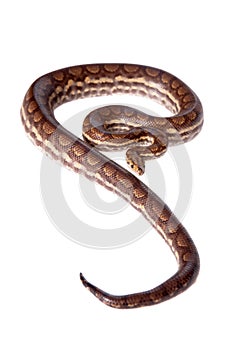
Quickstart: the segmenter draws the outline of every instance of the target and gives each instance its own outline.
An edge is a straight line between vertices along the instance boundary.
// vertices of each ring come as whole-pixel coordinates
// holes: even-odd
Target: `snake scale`
[[[116,308],[133,308],[158,304],[175,296],[187,289],[196,279],[199,272],[200,264],[198,252],[187,231],[164,202],[133,174],[100,153],[98,149],[103,139],[103,149],[110,147],[119,147],[122,141],[124,148],[128,146],[127,161],[132,168],[140,174],[144,172],[144,161],[153,157],[158,157],[164,153],[168,146],[189,141],[200,132],[203,122],[203,114],[201,102],[195,93],[184,83],[173,75],[162,70],[150,67],[132,64],[91,64],[65,68],[47,74],[37,79],[30,87],[25,96],[21,110],[21,117],[26,132],[34,144],[67,167],[114,192],[126,200],[143,215],[165,240],[173,252],[178,262],[178,271],[165,282],[148,291],[128,295],[116,296],[105,292],[90,283],[80,274],[81,281],[100,301],[109,306]],[[83,140],[77,137],[59,124],[54,115],[54,110],[63,103],[82,98],[108,95],[121,94],[139,95],[149,98],[166,107],[171,116],[165,118],[159,117],[152,117],[131,108],[122,106],[108,106],[95,111],[85,118],[83,129]],[[136,145],[131,143],[136,137]]]

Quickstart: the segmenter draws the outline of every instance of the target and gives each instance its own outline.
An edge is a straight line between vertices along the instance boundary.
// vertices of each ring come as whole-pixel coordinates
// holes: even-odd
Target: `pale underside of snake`
[[[25,130],[34,144],[67,167],[98,183],[122,197],[127,201],[143,215],[165,240],[175,255],[178,262],[178,271],[164,283],[150,290],[133,294],[117,296],[105,292],[90,283],[80,274],[83,284],[100,300],[107,305],[116,308],[133,308],[158,304],[175,296],[187,289],[196,279],[200,267],[199,256],[196,248],[187,231],[164,202],[134,175],[99,152],[93,145],[103,149],[118,147],[128,148],[127,155],[127,161],[131,167],[140,174],[144,173],[145,160],[162,155],[169,146],[189,141],[200,132],[203,122],[203,113],[200,101],[194,92],[185,84],[173,75],[159,69],[133,64],[92,64],[70,67],[49,73],[36,80],[30,87],[25,96],[21,110],[21,117]],[[111,106],[96,110],[86,117],[83,127],[83,133],[84,141],[62,127],[56,119],[54,113],[54,109],[66,102],[81,98],[108,95],[113,94],[130,94],[143,96],[165,106],[172,115],[166,118],[150,116],[128,107],[120,106]]]

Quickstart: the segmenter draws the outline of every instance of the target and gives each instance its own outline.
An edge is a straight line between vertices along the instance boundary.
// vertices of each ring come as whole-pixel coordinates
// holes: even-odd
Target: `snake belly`
[[[196,279],[199,272],[200,264],[198,252],[191,238],[186,230],[164,202],[141,181],[131,173],[102,154],[91,145],[76,136],[61,126],[56,119],[54,113],[55,108],[67,102],[81,98],[119,94],[129,94],[147,97],[165,106],[171,113],[171,117],[165,118],[155,118],[155,126],[166,135],[169,146],[189,141],[200,132],[203,122],[203,114],[201,102],[195,93],[184,83],[173,75],[162,70],[150,67],[132,64],[91,64],[65,68],[44,75],[36,80],[30,87],[25,96],[21,109],[21,118],[26,132],[34,144],[65,166],[116,193],[128,202],[143,215],[163,238],[170,247],[178,262],[178,269],[176,273],[163,283],[150,290],[127,295],[117,296],[105,292],[90,283],[80,274],[83,283],[102,303],[115,308],[134,308],[158,304],[179,294],[188,288]]]

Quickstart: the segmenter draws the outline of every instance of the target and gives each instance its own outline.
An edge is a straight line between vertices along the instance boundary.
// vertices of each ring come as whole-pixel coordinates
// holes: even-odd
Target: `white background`
[[[21,1],[4,1],[1,5],[1,84],[1,213],[0,258],[0,349],[89,349],[94,346],[98,349],[154,348],[165,349],[199,349],[210,348],[233,349],[232,330],[232,223],[231,203],[232,191],[232,103],[233,61],[232,38],[232,1],[125,1]],[[106,307],[85,290],[79,280],[79,271],[83,272],[91,281],[107,291],[118,294],[138,291],[153,287],[168,277],[175,270],[176,265],[159,236],[152,230],[143,238],[124,248],[112,250],[99,250],[89,249],[74,243],[59,233],[47,216],[42,203],[40,191],[40,172],[41,154],[28,140],[21,125],[19,111],[25,92],[34,79],[49,71],[67,66],[85,63],[118,61],[137,63],[159,67],[178,76],[194,89],[202,101],[205,113],[205,123],[201,134],[186,146],[192,163],[194,184],[192,190],[192,200],[183,222],[193,238],[199,250],[201,258],[201,272],[195,285],[178,297],[156,306],[133,310],[117,310]],[[166,199],[169,205],[173,200],[168,193]]]

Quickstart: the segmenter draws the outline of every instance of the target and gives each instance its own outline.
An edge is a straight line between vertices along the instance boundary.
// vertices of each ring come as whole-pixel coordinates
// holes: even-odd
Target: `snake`
[[[71,66],[48,73],[40,77],[32,83],[25,95],[20,112],[23,125],[26,132],[33,143],[48,155],[73,171],[80,174],[97,183],[121,197],[128,202],[146,218],[150,224],[162,237],[171,249],[177,260],[177,272],[165,281],[152,289],[137,293],[122,295],[114,295],[106,292],[91,283],[80,272],[80,278],[83,284],[95,297],[108,306],[120,309],[129,309],[158,304],[174,297],[183,292],[195,282],[200,269],[200,259],[196,246],[186,229],[175,215],[157,194],[139,179],[139,175],[145,171],[145,161],[162,156],[169,146],[174,146],[192,140],[201,130],[203,123],[203,109],[199,98],[185,83],[172,74],[157,68],[135,64],[111,63],[106,63]],[[55,117],[54,110],[66,102],[84,98],[124,94],[146,97],[165,108],[169,114],[167,117],[149,115],[130,106],[114,105],[101,107],[91,112],[85,119],[83,125],[83,139],[79,138],[61,125]],[[126,155],[127,161],[132,171],[126,169],[113,161],[105,155],[101,153],[101,149],[108,149],[122,147],[127,150]]]

